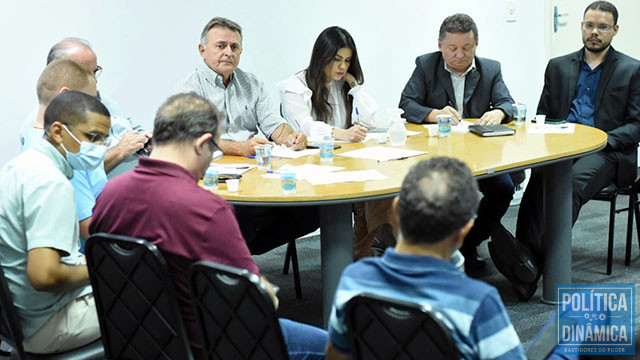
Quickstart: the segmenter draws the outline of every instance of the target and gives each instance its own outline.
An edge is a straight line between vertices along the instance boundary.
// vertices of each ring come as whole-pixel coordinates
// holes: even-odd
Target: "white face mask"
[[[75,141],[80,144],[80,150],[77,154],[71,153],[61,142],[61,145],[66,152],[66,157],[71,167],[75,170],[94,170],[104,161],[107,149],[105,145],[99,145],[85,141],[79,141],[67,127],[64,123],[62,126]]]

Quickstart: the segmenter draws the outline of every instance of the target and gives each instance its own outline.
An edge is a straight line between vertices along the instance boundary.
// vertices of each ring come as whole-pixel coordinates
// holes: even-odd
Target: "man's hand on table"
[[[475,124],[482,125],[491,125],[500,124],[503,119],[504,119],[505,115],[505,114],[502,110],[498,109],[495,109],[484,113],[481,118],[476,121]]]
[[[448,114],[452,115],[452,125],[457,125],[461,119],[461,117],[457,110],[450,106],[445,106],[444,108],[440,109],[435,109],[430,112],[427,116],[427,122],[430,123],[437,123],[437,116],[443,114]]]
[[[306,148],[307,144],[307,139],[305,134],[301,131],[297,131],[293,133],[288,135],[285,140],[284,145],[291,147],[294,150],[302,150]]]

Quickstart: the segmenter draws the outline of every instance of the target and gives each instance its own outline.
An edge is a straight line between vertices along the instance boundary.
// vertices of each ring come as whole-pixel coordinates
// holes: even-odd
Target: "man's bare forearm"
[[[246,146],[245,142],[241,142],[226,140],[219,140],[219,146],[225,155],[248,156],[246,153]]]
[[[86,265],[68,265],[60,262],[60,255],[57,250],[50,248],[36,248],[29,251],[27,257],[27,276],[32,286],[37,290],[41,291],[60,292],[69,291],[80,287],[89,284],[89,279],[88,270]]]
[[[114,147],[107,150],[105,157],[104,164],[105,172],[108,172],[121,162],[126,157],[126,153],[119,151],[118,147]]]
[[[294,132],[292,128],[287,124],[281,124],[271,135],[271,140],[277,143],[278,144],[284,144],[288,136]]]

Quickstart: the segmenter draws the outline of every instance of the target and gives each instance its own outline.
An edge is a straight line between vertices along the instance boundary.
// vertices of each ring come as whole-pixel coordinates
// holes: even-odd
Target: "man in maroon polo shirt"
[[[196,319],[191,307],[188,286],[188,268],[195,261],[206,260],[246,269],[259,276],[259,271],[251,256],[234,215],[233,207],[220,197],[198,186],[198,180],[202,178],[211,160],[221,133],[220,121],[224,118],[209,101],[194,93],[173,95],[159,108],[154,122],[153,151],[149,158],[141,158],[138,166],[134,170],[110,180],[97,200],[90,229],[91,233],[103,232],[146,239],[154,244],[162,251],[176,284],[177,294],[193,352],[196,358],[202,358],[202,349],[199,339]],[[323,357],[327,336],[324,330],[282,319],[280,323],[291,358],[310,359]],[[269,290],[277,307],[277,300],[270,284],[261,277]]]

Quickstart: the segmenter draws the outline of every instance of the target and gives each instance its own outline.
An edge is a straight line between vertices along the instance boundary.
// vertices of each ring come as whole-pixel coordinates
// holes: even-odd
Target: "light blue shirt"
[[[278,126],[287,123],[280,115],[279,109],[272,102],[263,85],[253,74],[237,69],[233,73],[227,86],[224,85],[222,76],[218,74],[203,63],[199,65],[191,75],[182,83],[177,86],[176,93],[193,91],[211,101],[218,110],[225,113],[226,117],[221,138],[225,140],[236,141],[246,141],[258,134],[258,129],[269,138]]]
[[[64,157],[46,140],[41,139],[33,143],[32,147],[11,160],[0,172],[0,251],[0,263],[5,274],[22,327],[24,336],[29,337],[39,329],[55,312],[74,299],[91,292],[91,286],[85,286],[69,292],[59,292],[37,291],[29,282],[26,271],[27,265],[27,255],[30,250],[43,247],[55,249],[66,255],[60,260],[65,264],[74,265],[83,264],[83,257],[78,251],[79,228],[73,189],[68,179],[73,176],[73,171]]]

